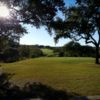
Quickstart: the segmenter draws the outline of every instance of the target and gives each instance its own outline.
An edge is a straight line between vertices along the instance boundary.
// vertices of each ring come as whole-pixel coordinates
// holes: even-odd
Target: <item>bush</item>
[[[30,56],[31,58],[43,56],[43,54],[42,50],[38,49],[40,48],[34,47],[32,48],[30,48]]]
[[[40,49],[40,48],[33,46],[29,45],[31,46],[27,45],[21,45],[19,48],[19,53],[20,59],[27,58],[31,58],[43,56],[43,53]]]
[[[95,48],[90,46],[81,46],[79,43],[71,41],[71,42],[68,43],[62,47],[59,48],[54,50],[54,53],[58,55],[57,56],[63,57],[61,56],[68,57],[94,57],[95,55]]]
[[[5,49],[4,50],[2,56],[2,60],[5,62],[13,62],[18,60],[19,58],[19,54],[18,49],[10,47]]]
[[[29,58],[30,52],[29,46],[23,45],[22,44],[19,48],[19,54],[20,58]]]

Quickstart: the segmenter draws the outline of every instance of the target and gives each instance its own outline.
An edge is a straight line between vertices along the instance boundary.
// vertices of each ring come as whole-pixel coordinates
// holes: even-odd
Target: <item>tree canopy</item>
[[[3,36],[9,37],[13,37],[14,39],[14,37],[19,38],[19,37],[21,34],[26,33],[25,27],[23,27],[23,24],[30,24],[37,27],[38,28],[43,25],[44,25],[48,26],[55,17],[57,13],[58,10],[63,10],[64,6],[64,4],[63,0],[0,0],[0,4],[1,3],[7,6],[10,10],[10,18],[8,19],[0,19],[0,37]]]
[[[66,38],[70,38],[76,41],[80,40],[81,39],[85,39],[86,44],[87,43],[91,43],[94,44],[95,48],[96,46],[96,62],[98,65],[99,61],[99,54],[100,38],[100,1],[98,0],[76,0],[76,4],[70,7],[65,8],[65,19],[59,18],[55,21],[52,22],[51,26],[53,30],[54,30],[56,35],[55,39],[56,41],[63,37]]]
[[[64,3],[63,0],[0,0],[0,4],[1,2],[2,4],[7,6],[7,7],[10,11],[10,18],[0,18],[0,54],[2,54],[4,50],[5,49],[9,47],[13,47],[10,45],[8,45],[12,42],[11,41],[16,44],[17,43],[19,42],[20,37],[26,33],[27,33],[27,29],[25,28],[23,24],[31,24],[31,25],[36,27],[39,28],[41,26],[46,25],[44,26],[49,26],[49,25],[52,21],[53,20],[54,20],[59,9],[60,10],[62,11],[64,7]]]
[[[64,6],[64,4],[63,0],[0,0],[2,2],[7,5],[10,10],[11,8],[11,12],[12,16],[16,18],[19,23],[31,24],[37,27],[41,26],[42,25],[47,25],[53,20],[56,15],[58,10],[63,10]]]
[[[85,40],[85,42],[94,44],[96,48],[96,62],[98,65],[99,61],[99,55],[100,37],[100,1],[98,0],[76,0],[76,4],[72,6],[68,7],[65,7],[65,5],[64,0],[0,0],[0,3],[2,3],[6,5],[10,10],[10,14],[11,18],[9,19],[0,19],[0,41],[2,41],[3,37],[11,38],[15,40],[17,39],[18,40],[22,34],[26,33],[26,30],[24,26],[23,28],[23,24],[30,24],[38,28],[41,26],[46,26],[46,27],[50,33],[52,29],[56,32],[55,33],[56,37],[55,38],[56,42],[59,38],[63,37],[66,38],[70,38],[74,40],[86,39]],[[60,11],[65,15],[65,19],[63,18],[57,18],[57,15],[59,12]],[[97,36],[98,38],[98,39],[94,37]]]

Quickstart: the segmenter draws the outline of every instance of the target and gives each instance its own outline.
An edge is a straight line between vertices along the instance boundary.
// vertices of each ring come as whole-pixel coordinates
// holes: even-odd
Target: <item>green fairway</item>
[[[44,54],[48,56],[53,56],[54,54],[52,49],[48,49],[44,48],[45,49],[41,49]]]
[[[15,74],[12,78],[11,80],[15,83],[21,85],[25,84],[27,82],[40,82],[47,85],[51,86],[54,88],[61,89],[66,91],[73,92],[83,95],[100,95],[100,65],[95,65],[94,62],[94,58],[69,58],[61,57],[63,58],[55,57],[46,58],[48,57],[44,58],[38,58],[26,60],[20,61],[15,63],[7,64],[2,64],[2,67],[0,67],[1,70],[5,72],[13,73]]]

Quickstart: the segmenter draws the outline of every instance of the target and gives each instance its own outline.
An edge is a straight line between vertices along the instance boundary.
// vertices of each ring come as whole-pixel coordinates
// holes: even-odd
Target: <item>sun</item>
[[[9,18],[10,14],[10,10],[8,9],[6,5],[2,4],[0,4],[0,18]]]

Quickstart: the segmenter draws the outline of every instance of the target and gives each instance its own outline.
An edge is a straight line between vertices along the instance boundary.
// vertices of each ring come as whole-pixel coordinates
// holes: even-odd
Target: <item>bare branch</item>
[[[90,41],[86,40],[86,44],[91,43],[95,45],[97,45],[92,41]]]
[[[98,44],[91,34],[89,34],[91,39],[94,41],[92,41],[96,46]]]
[[[11,7],[9,8],[15,11],[15,12],[19,12],[19,10],[15,9],[17,8]]]
[[[82,40],[83,39],[85,39],[87,38],[81,35]]]

